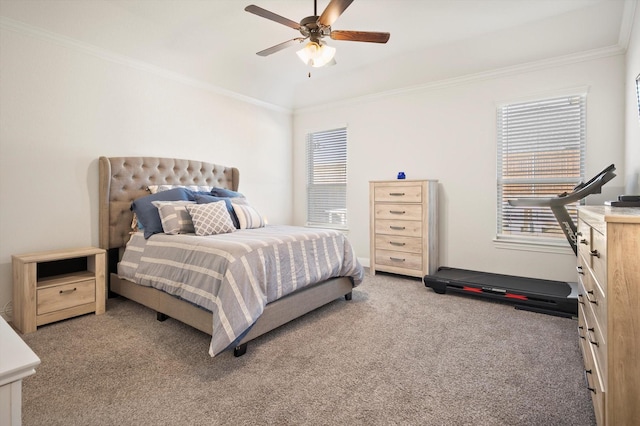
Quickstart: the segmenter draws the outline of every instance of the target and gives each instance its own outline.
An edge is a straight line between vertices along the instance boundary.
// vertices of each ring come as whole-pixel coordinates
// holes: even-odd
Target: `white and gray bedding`
[[[349,242],[339,231],[287,226],[268,226],[257,229],[244,229],[224,234],[201,236],[190,234],[175,235],[157,234],[145,239],[142,232],[133,234],[118,266],[119,276],[141,285],[153,287],[176,296],[212,312],[213,330],[209,352],[212,357],[239,340],[247,332],[262,313],[265,305],[307,286],[335,277],[344,276],[351,277],[354,287],[361,283],[364,273]]]

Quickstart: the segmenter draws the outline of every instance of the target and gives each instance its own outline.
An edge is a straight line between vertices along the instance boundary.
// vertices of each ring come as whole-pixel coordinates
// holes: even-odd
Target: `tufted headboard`
[[[159,185],[163,184],[178,185],[217,186],[237,191],[239,182],[239,169],[198,161],[151,157],[99,157],[99,237],[100,247],[108,250],[124,247],[129,239],[133,214],[130,209],[131,202],[138,198],[149,194],[147,189],[149,185]]]

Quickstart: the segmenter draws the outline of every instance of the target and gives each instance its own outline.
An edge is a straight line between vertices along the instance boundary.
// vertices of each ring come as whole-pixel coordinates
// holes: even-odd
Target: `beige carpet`
[[[437,295],[417,280],[377,274],[355,289],[352,302],[340,299],[249,344],[247,354],[237,359],[229,351],[212,359],[208,355],[209,336],[174,321],[157,322],[153,312],[125,299],[109,299],[107,312],[102,316],[88,315],[38,328],[38,332],[22,337],[43,360],[36,373],[23,382],[23,425],[317,425],[571,425],[586,426],[595,424],[590,397],[585,385],[576,329],[578,321],[513,309],[512,306],[455,295]]]

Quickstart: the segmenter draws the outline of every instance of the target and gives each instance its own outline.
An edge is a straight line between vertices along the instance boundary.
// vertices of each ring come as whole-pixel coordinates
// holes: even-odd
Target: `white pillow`
[[[262,215],[253,207],[246,202],[246,201],[241,204],[234,199],[230,199],[234,210],[236,214],[241,229],[252,229],[264,227],[266,225],[266,221]]]
[[[185,206],[191,216],[194,226],[196,235],[201,236],[212,235],[233,232],[236,230],[227,209],[225,201],[220,201],[216,202],[203,204],[189,204]]]
[[[152,204],[158,208],[158,212],[160,217],[164,233],[173,235],[178,234],[191,233],[195,233],[194,225],[191,217],[189,213],[186,209],[186,205],[196,203],[193,201],[153,201]]]
[[[150,185],[147,187],[150,193],[154,194],[158,192],[166,191],[175,188],[185,188],[193,191],[202,192],[210,192],[213,187],[211,186],[187,185],[174,185],[165,184],[161,185]]]

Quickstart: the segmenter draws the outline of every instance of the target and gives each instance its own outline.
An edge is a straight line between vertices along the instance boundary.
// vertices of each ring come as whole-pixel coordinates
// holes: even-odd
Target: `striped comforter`
[[[128,243],[118,268],[119,276],[141,285],[154,287],[197,305],[213,313],[213,331],[209,354],[214,356],[239,340],[263,312],[265,305],[298,289],[333,277],[344,276],[351,277],[355,286],[361,283],[364,273],[347,238],[339,231],[286,226],[267,226],[259,229],[238,230],[232,233],[202,237],[191,234],[175,235],[156,234],[146,240],[141,232],[134,234]]]

